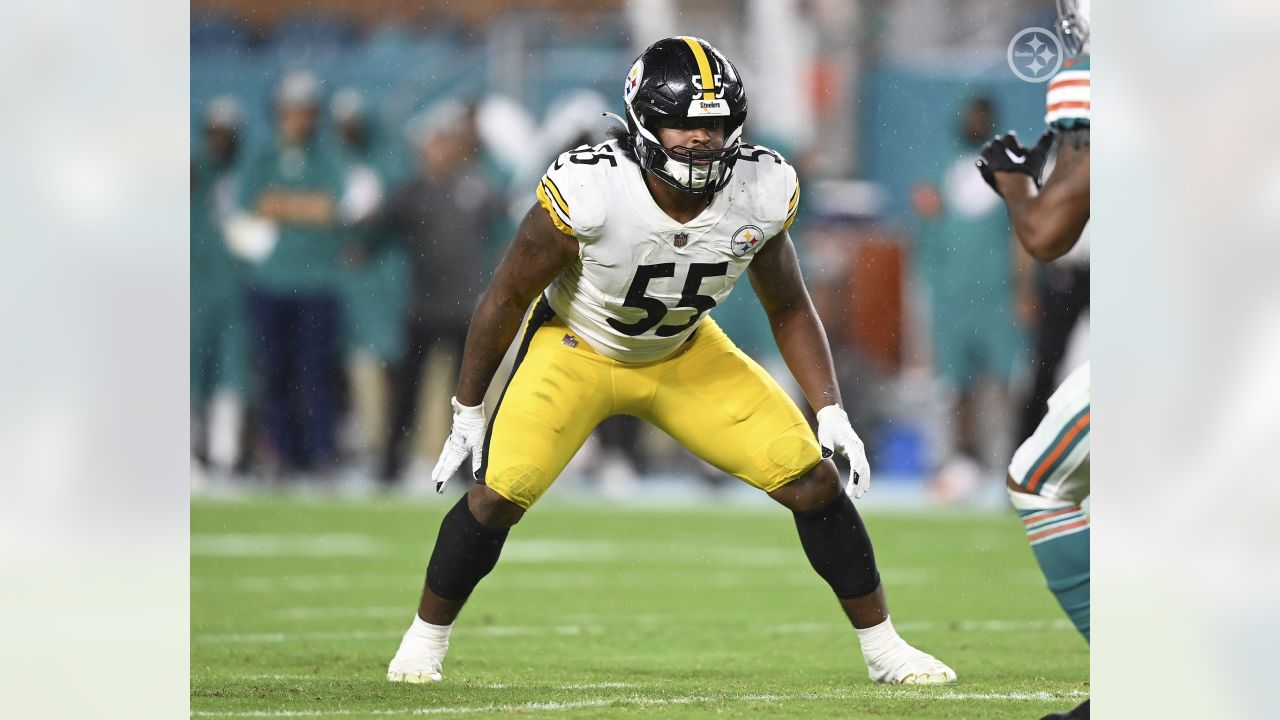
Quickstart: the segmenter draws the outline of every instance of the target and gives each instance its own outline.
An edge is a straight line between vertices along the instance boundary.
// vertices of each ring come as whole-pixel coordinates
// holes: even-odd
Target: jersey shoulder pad
[[[562,154],[553,162],[539,182],[536,192],[540,204],[545,208],[558,229],[585,242],[596,238],[605,222],[608,186],[604,173],[617,166],[620,160],[617,149],[607,142],[593,147],[584,145]]]
[[[764,146],[743,143],[734,174],[741,173],[740,182],[745,184],[744,189],[753,206],[753,210],[764,225],[764,229],[770,237],[787,229],[794,220],[798,209],[800,192],[797,173],[781,154]]]
[[[1089,127],[1091,110],[1090,87],[1090,60],[1088,55],[1069,59],[1064,62],[1062,70],[1050,80],[1047,92],[1045,121],[1051,127],[1058,130],[1069,130]]]

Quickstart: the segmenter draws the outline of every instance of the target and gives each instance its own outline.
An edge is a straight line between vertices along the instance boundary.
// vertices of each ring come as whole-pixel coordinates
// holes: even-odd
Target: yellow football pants
[[[709,316],[704,318],[693,337],[669,357],[649,363],[622,363],[598,354],[568,329],[541,299],[529,316],[511,378],[490,419],[483,464],[477,476],[499,494],[526,509],[542,496],[599,423],[614,414],[634,415],[658,427],[708,463],[768,493],[803,475],[821,460],[820,448],[799,409],[764,369],[738,349]]]

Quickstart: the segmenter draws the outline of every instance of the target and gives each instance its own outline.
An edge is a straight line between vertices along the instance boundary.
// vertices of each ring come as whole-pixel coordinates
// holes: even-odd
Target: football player
[[[1080,238],[1090,215],[1090,137],[1089,0],[1058,0],[1059,30],[1066,52],[1062,70],[1049,81],[1045,122],[1051,127],[1031,150],[1021,146],[1013,132],[996,137],[985,145],[977,163],[982,176],[1004,198],[1016,236],[1029,253],[1042,262],[1051,262],[1068,252]],[[1087,642],[1090,634],[1090,547],[1089,518],[1080,505],[1090,493],[1090,390],[1088,363],[1072,372],[1049,399],[1047,413],[1031,436],[1017,449],[1009,466],[1008,489],[1012,502],[1022,519],[1031,547],[1054,596]],[[1046,720],[1088,718],[1088,700],[1073,710],[1048,716]],[[1058,152],[1052,173],[1041,184],[1040,177],[1055,137]]]
[[[625,125],[610,141],[561,154],[536,187],[537,197],[471,320],[455,397],[453,427],[433,474],[439,490],[469,456],[476,483],[442,520],[416,615],[387,671],[391,682],[439,682],[453,622],[478,583],[495,566],[509,530],[550,486],[596,425],[613,414],[632,414],[662,429],[707,462],[769,494],[792,512],[803,548],[814,569],[830,585],[854,628],[872,681],[888,683],[954,682],[954,670],[904,641],[893,628],[867,530],[851,501],[867,492],[870,478],[864,447],[842,407],[826,336],[802,280],[788,228],[795,216],[800,194],[795,171],[777,152],[742,142],[748,100],[739,73],[722,53],[697,37],[670,37],[652,45],[635,61],[624,81]],[[744,272],[760,298],[783,356],[819,420],[816,439],[799,409],[760,366],[738,349],[706,313],[724,300]],[[481,401],[502,357],[523,326],[512,378],[488,418]],[[853,472],[843,491],[832,452],[848,456]]]

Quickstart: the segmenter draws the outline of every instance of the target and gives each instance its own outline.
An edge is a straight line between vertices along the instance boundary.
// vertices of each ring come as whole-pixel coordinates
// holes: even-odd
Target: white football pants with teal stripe
[[[1049,400],[1047,413],[1033,434],[1016,451],[1009,468],[1009,478],[1018,488],[1009,487],[1011,500],[1022,519],[1031,547],[1053,594],[1076,627],[1089,640],[1090,612],[1089,518],[1080,505],[1089,494],[1090,402],[1089,367],[1087,363],[1070,374]]]

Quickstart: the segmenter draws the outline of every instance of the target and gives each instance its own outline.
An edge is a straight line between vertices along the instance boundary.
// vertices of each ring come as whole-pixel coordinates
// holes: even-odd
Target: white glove
[[[851,474],[844,491],[854,499],[860,499],[869,490],[870,480],[870,469],[863,442],[852,428],[845,410],[838,405],[830,405],[817,412],[818,428],[817,435],[824,459],[831,457],[834,451],[838,451],[850,461]]]
[[[437,492],[442,493],[446,485],[469,454],[472,458],[472,473],[478,472],[483,462],[483,446],[486,430],[486,423],[483,402],[477,406],[472,407],[461,405],[454,396],[451,400],[453,411],[452,429],[446,441],[438,461],[432,472],[432,478],[436,485]]]

